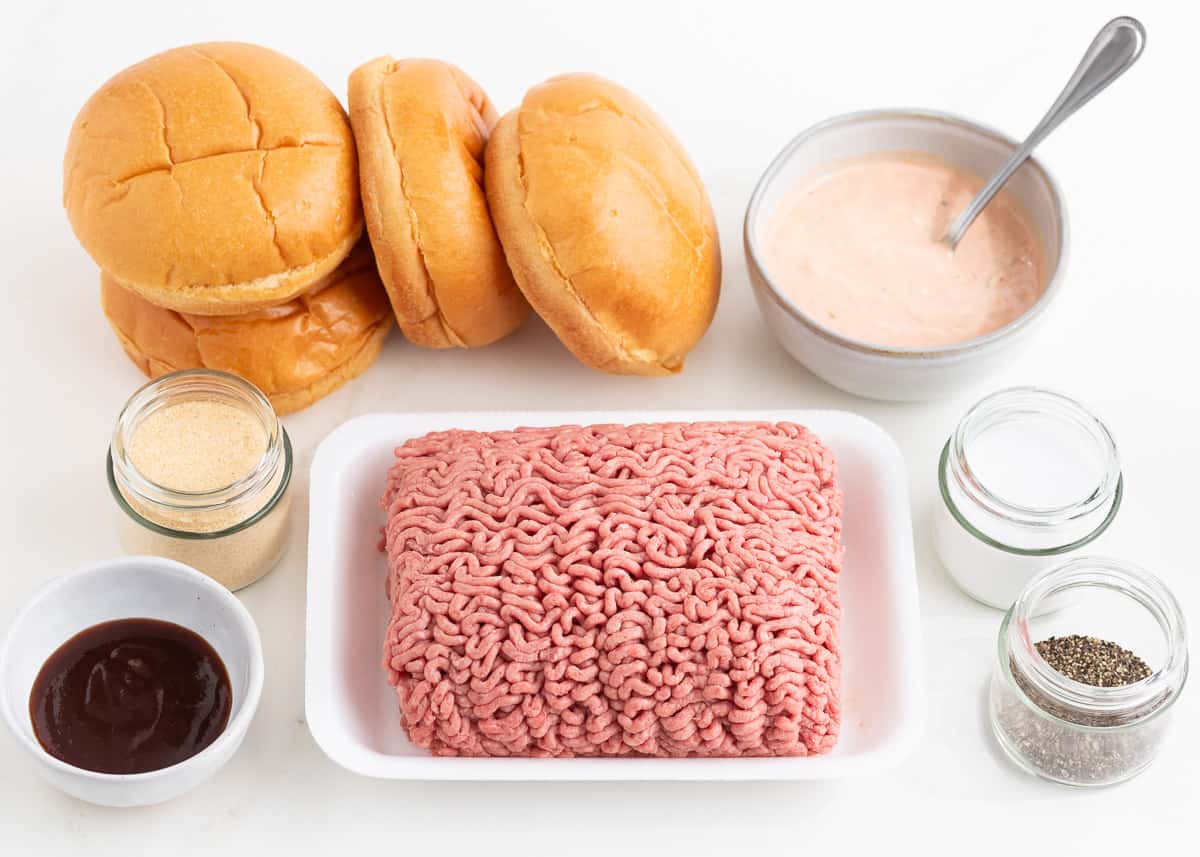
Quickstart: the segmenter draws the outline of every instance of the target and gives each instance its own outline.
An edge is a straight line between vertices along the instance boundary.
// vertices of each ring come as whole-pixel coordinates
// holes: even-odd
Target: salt
[[[1106,427],[1083,406],[1062,395],[1037,388],[1026,387],[999,391],[983,399],[964,416],[945,448],[939,467],[940,502],[935,504],[933,530],[935,550],[955,581],[972,597],[999,608],[1007,608],[1030,577],[1096,538],[1108,526],[1119,507],[1121,492],[1120,468],[1116,448]]]
[[[981,483],[997,496],[1015,506],[1043,510],[1061,509],[1085,500],[1100,482],[1104,474],[1104,464],[1093,445],[1080,443],[1078,428],[1044,416],[1030,414],[1025,419],[1002,422],[982,432],[971,440],[966,450],[969,465]]]

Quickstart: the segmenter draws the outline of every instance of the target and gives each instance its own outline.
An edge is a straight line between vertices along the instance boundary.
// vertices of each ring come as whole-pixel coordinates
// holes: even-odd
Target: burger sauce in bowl
[[[775,284],[814,321],[845,336],[874,345],[916,348],[929,348],[960,343],[1002,328],[1028,311],[1046,290],[1046,279],[1041,249],[1031,226],[1016,200],[1003,191],[990,203],[953,251],[940,240],[951,220],[963,210],[983,184],[982,179],[934,155],[914,152],[884,152],[839,163],[801,179],[766,226],[764,261]]]

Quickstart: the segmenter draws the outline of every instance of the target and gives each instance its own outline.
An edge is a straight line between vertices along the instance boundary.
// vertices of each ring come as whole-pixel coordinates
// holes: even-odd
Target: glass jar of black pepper
[[[1170,726],[1171,710],[1187,679],[1188,663],[1185,622],[1178,602],[1160,579],[1133,564],[1105,558],[1079,557],[1045,571],[1030,581],[1002,621],[998,643],[998,658],[990,688],[990,721],[997,740],[1015,764],[1038,776],[1072,786],[1103,786],[1121,782],[1143,771],[1155,759]],[[1060,609],[1044,612],[1050,598]]]

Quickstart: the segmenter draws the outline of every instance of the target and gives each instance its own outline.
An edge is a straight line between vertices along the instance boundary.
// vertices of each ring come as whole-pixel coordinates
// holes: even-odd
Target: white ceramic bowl
[[[43,776],[58,788],[80,799],[101,805],[127,807],[160,803],[188,791],[216,772],[235,752],[245,735],[261,696],[264,672],[261,643],[255,623],[245,606],[224,587],[186,565],[162,558],[127,556],[51,580],[39,590],[17,616],[0,648],[0,715],[23,747],[34,757]],[[79,632],[98,623],[125,618],[150,618],[172,622],[196,632],[211,644],[226,665],[233,693],[229,723],[220,736],[200,753],[167,768],[131,775],[106,774],[81,769],[51,756],[40,745],[34,733],[29,711],[29,698],[33,683],[44,662],[60,645]]]
[[[900,401],[926,400],[948,395],[977,380],[1007,361],[1026,341],[1059,288],[1067,258],[1068,222],[1060,190],[1043,166],[1034,159],[1027,161],[1005,186],[1025,210],[1042,245],[1049,279],[1043,295],[1024,315],[992,333],[950,346],[911,348],[875,345],[840,334],[810,317],[773,282],[760,247],[763,230],[796,184],[805,176],[832,163],[885,151],[930,152],[986,179],[996,172],[1018,144],[1009,137],[965,119],[939,112],[901,109],[858,112],[831,118],[802,132],[776,157],[761,178],[749,202],[744,225],[744,246],[750,277],[760,309],[771,332],[794,358],[832,385],[864,397]]]

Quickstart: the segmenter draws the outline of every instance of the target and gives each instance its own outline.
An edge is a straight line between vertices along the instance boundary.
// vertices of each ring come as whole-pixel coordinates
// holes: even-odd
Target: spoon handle
[[[1118,17],[1107,23],[1097,34],[1061,93],[1034,129],[1001,169],[950,226],[943,240],[952,248],[956,247],[963,234],[1006,182],[1030,155],[1035,147],[1061,123],[1107,87],[1133,65],[1142,52],[1145,42],[1145,30],[1139,21],[1130,17]]]

